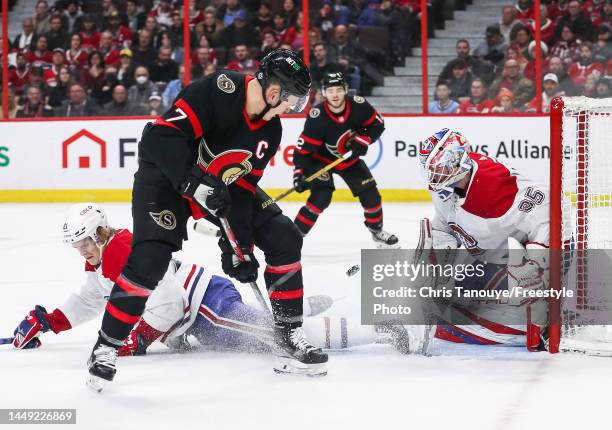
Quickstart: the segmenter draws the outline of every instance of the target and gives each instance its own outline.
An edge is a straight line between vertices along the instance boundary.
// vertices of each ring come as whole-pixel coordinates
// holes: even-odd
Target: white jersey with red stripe
[[[191,264],[185,264],[173,259],[163,279],[149,297],[142,317],[154,328],[163,332],[173,331],[173,335],[182,334],[195,320],[201,303],[211,278],[210,274],[202,267]],[[72,294],[59,308],[73,327],[95,318],[104,311],[113,286],[128,258],[131,248],[132,233],[126,229],[117,230],[103,249],[101,263],[95,267],[86,262],[85,270],[87,278],[80,291]]]
[[[471,254],[477,258],[486,254],[487,261],[496,262],[507,254],[509,236],[525,245],[533,243],[548,247],[549,243],[549,190],[547,186],[535,182],[508,166],[490,157],[477,153],[470,153],[470,157],[473,163],[473,168],[470,180],[463,197],[454,192],[447,200],[443,201],[437,193],[431,192],[436,213],[431,227],[435,230],[440,230],[453,234]]]

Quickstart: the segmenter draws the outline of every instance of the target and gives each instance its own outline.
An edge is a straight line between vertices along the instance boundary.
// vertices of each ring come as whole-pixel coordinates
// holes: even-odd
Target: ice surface
[[[272,357],[253,354],[206,352],[172,355],[161,345],[152,347],[152,353],[146,357],[120,358],[117,378],[100,396],[85,388],[85,365],[101,321],[97,320],[60,335],[44,334],[42,349],[17,351],[10,346],[0,346],[0,408],[77,408],[77,425],[64,428],[103,429],[155,429],[180,428],[217,429],[463,429],[478,430],[612,428],[609,410],[609,395],[612,384],[612,361],[608,358],[526,352],[520,348],[458,346],[436,341],[433,346],[434,357],[401,356],[390,347],[382,345],[365,346],[331,354],[327,377],[318,379],[282,376],[272,373]],[[0,204],[0,337],[10,336],[15,326],[36,303],[53,310],[69,293],[78,289],[83,276],[83,261],[73,249],[61,243],[61,229],[68,204]],[[358,317],[359,276],[348,278],[344,272],[359,261],[360,249],[373,244],[362,223],[362,213],[358,204],[333,204],[322,216],[305,243],[303,254],[304,275],[307,294],[325,293],[339,299],[329,314]],[[430,204],[385,204],[385,228],[398,235],[404,248],[416,245],[419,218],[432,214]],[[183,260],[196,262],[221,273],[218,249],[214,239],[194,233],[178,257]],[[112,225],[132,227],[129,204],[106,204]],[[283,208],[292,218],[300,205],[284,204]],[[248,287],[240,287],[245,301],[255,302]]]

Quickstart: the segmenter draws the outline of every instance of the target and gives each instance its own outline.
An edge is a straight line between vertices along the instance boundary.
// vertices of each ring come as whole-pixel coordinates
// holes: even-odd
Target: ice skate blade
[[[327,370],[326,363],[314,364],[306,364],[294,359],[285,357],[278,357],[273,369],[275,373],[296,376],[321,377],[327,375]]]
[[[106,381],[103,379],[93,375],[89,375],[87,379],[86,384],[89,388],[98,393],[101,393],[105,387]]]

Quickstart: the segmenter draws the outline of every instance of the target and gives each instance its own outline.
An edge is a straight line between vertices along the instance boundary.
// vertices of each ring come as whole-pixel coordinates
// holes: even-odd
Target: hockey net
[[[612,324],[612,294],[612,280],[604,274],[610,274],[612,243],[612,99],[592,99],[584,97],[563,97],[554,99],[551,108],[551,251],[550,277],[551,287],[573,290],[574,296],[551,301],[549,316],[549,348],[550,352],[573,351],[596,355],[612,355]]]

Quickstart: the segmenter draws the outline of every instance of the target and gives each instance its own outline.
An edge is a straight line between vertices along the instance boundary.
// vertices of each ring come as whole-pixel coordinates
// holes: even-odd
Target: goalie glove
[[[436,230],[432,228],[431,221],[427,218],[422,218],[420,222],[419,240],[416,249],[414,263],[417,264],[421,262],[435,264],[450,264],[454,258],[454,250],[458,248],[457,239],[451,234],[441,230]]]
[[[522,255],[519,253],[517,257],[511,258],[507,266],[508,282],[508,287],[512,294],[508,303],[509,305],[519,306],[535,300],[521,293],[521,289],[533,290],[542,289],[548,285],[547,248],[537,244],[528,244],[526,248],[527,253]],[[518,252],[515,248],[514,253]]]
[[[193,168],[180,188],[182,195],[197,202],[202,207],[212,214],[217,217],[224,217],[228,214],[231,203],[231,197],[227,185],[217,177],[208,174],[203,171],[197,164]]]

